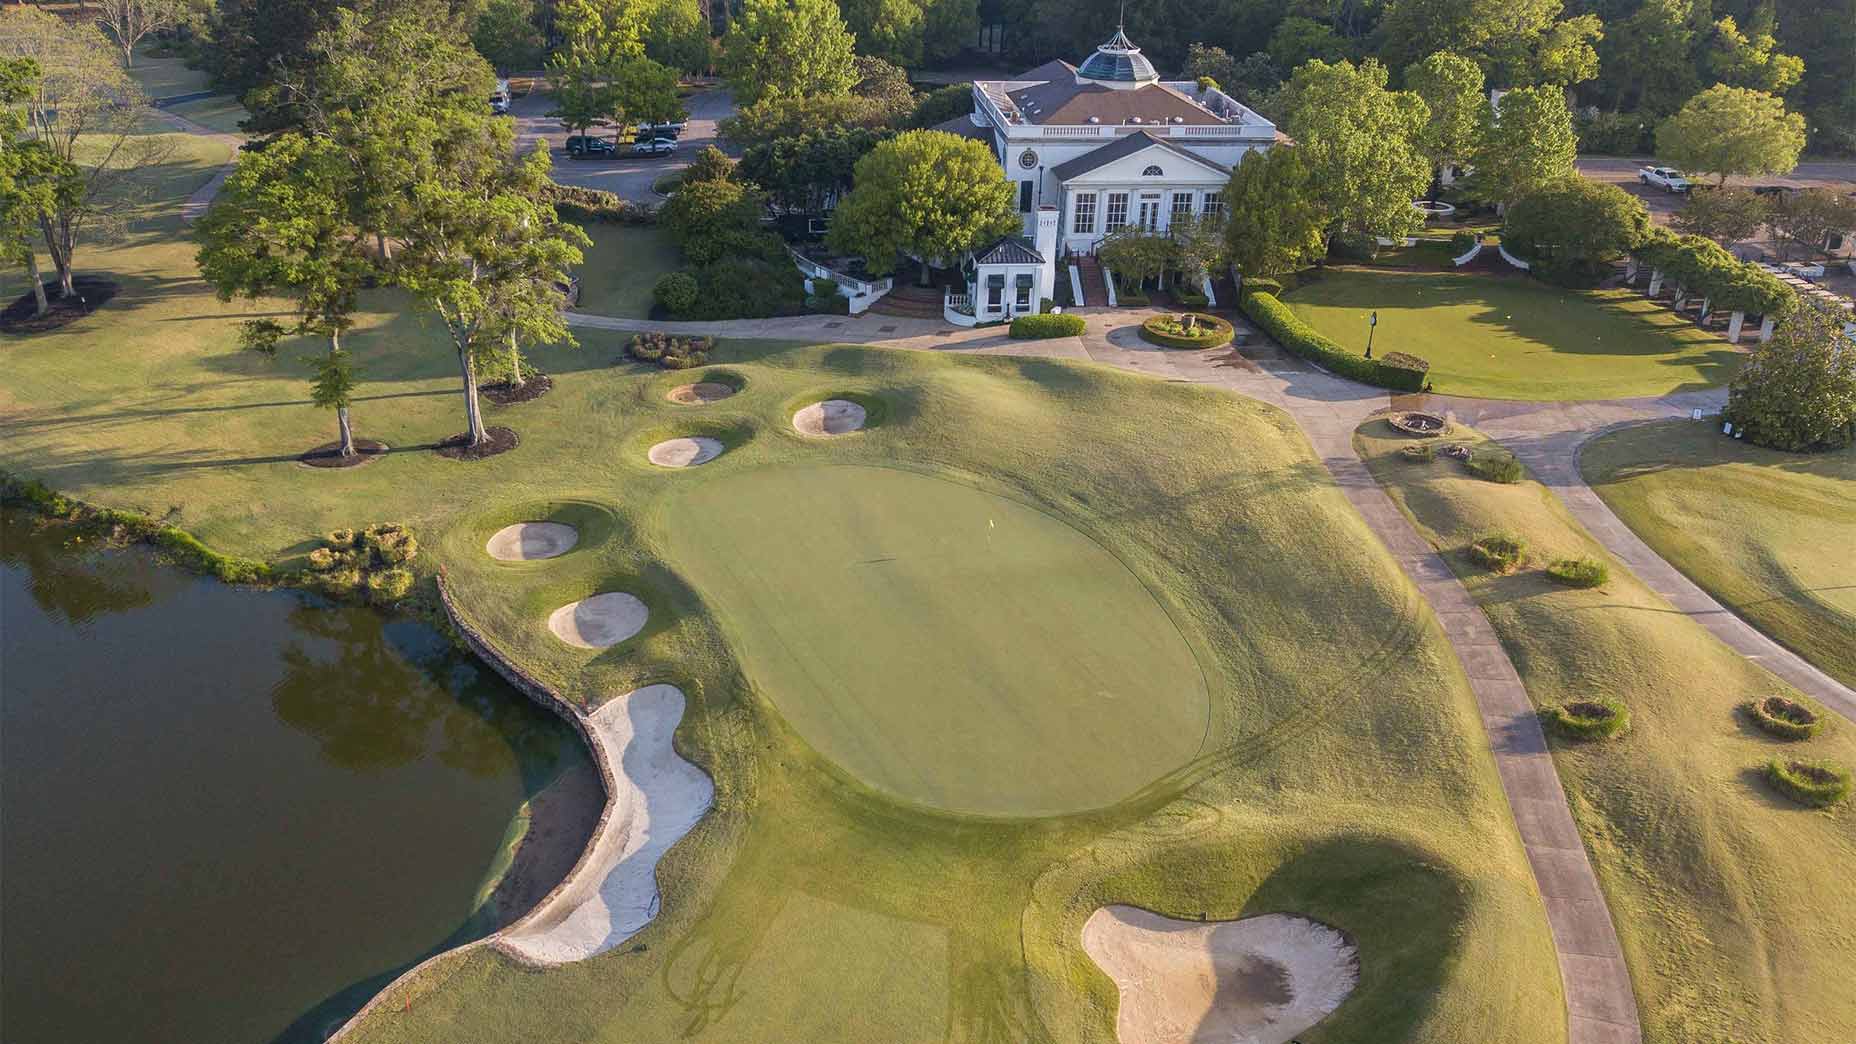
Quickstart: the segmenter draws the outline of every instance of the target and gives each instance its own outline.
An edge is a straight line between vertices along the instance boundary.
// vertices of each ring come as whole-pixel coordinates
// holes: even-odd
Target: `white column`
[[[1772,339],[1774,332],[1774,319],[1769,315],[1764,317],[1762,323],[1759,334],[1759,339],[1760,343],[1767,343]]]
[[[1710,307],[1711,299],[1704,296],[1701,308],[1699,319],[1698,321],[1705,323],[1710,313]]]
[[[1638,262],[1634,259],[1628,260],[1625,275],[1627,284],[1633,282],[1638,272]]]
[[[1745,313],[1741,311],[1733,311],[1730,316],[1730,320],[1727,337],[1731,343],[1739,344],[1743,331]]]
[[[1659,270],[1652,270],[1651,278],[1646,292],[1646,296],[1651,297],[1655,297],[1659,292],[1661,288],[1663,279],[1663,273]]]

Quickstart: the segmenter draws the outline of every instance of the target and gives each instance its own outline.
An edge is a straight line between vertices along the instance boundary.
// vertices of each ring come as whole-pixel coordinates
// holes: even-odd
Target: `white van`
[[[491,110],[493,114],[502,115],[509,113],[511,97],[509,82],[505,79],[498,79],[495,91],[490,98]]]

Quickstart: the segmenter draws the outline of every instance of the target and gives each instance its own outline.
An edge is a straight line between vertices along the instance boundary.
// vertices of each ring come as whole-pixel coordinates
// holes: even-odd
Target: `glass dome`
[[[1119,28],[1115,35],[1101,46],[1078,68],[1077,76],[1082,79],[1121,83],[1137,83],[1156,82],[1159,78],[1151,62],[1142,55],[1139,48],[1130,42]]]

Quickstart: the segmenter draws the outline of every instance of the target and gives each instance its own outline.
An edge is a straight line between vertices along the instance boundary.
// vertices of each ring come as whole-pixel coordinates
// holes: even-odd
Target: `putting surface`
[[[714,480],[669,501],[662,519],[671,558],[714,612],[753,682],[812,746],[859,779],[892,795],[943,810],[994,815],[1046,815],[1111,805],[1198,754],[1204,741],[1209,707],[1204,678],[1191,650],[1155,597],[1121,561],[1079,530],[1041,510],[949,480],[874,466],[801,466],[761,470]]]

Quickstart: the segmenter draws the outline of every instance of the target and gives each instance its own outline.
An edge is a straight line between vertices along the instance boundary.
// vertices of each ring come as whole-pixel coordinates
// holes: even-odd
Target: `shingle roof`
[[[1008,264],[1019,265],[1042,264],[1044,259],[1031,243],[1022,236],[1009,236],[1002,239],[975,257],[975,264]]]
[[[1167,141],[1156,138],[1144,131],[1138,131],[1119,138],[1115,141],[1052,168],[1051,173],[1060,181],[1065,181],[1151,147],[1160,147],[1198,164],[1229,174],[1230,168]]]
[[[933,126],[927,129],[949,133],[985,142],[990,146],[994,139],[991,130],[975,126],[969,116],[963,115]]]
[[[1102,83],[1077,81],[1070,76],[1007,92],[1013,106],[1033,125],[1071,125],[1088,124],[1092,116],[1102,125],[1122,125],[1137,117],[1144,123],[1216,126],[1225,122],[1174,89],[1163,84],[1150,84],[1134,89],[1117,89]]]
[[[1073,80],[1076,73],[1076,67],[1060,59],[1053,59],[1034,68],[1020,73],[1010,78],[1014,81],[1029,82],[1044,82],[1062,80]]]

